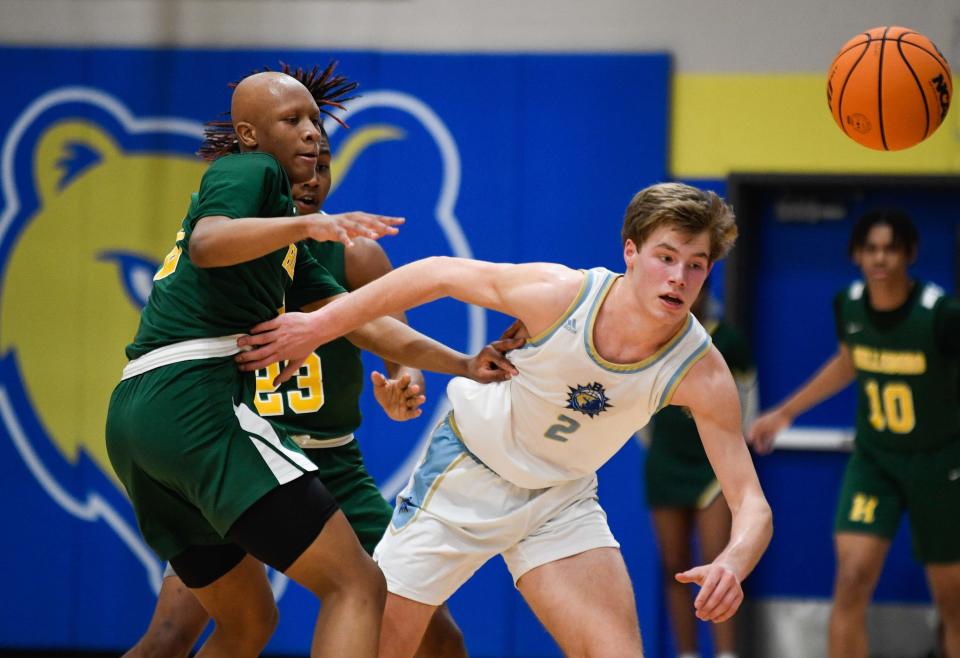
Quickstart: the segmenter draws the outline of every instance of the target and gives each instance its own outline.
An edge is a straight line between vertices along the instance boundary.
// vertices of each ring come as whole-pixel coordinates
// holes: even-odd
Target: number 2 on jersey
[[[576,420],[561,413],[557,419],[559,422],[549,427],[543,437],[561,442],[565,442],[569,439],[564,434],[572,434],[580,428],[580,423]]]
[[[274,391],[273,382],[280,372],[280,366],[277,362],[256,372],[256,391],[254,399],[258,414],[265,417],[284,415],[287,409],[296,414],[312,413],[318,411],[324,404],[321,361],[317,353],[311,353],[295,376],[296,389],[283,392]]]

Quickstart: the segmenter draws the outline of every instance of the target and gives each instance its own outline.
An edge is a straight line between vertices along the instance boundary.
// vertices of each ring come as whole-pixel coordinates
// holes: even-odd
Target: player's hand
[[[425,401],[425,396],[421,392],[420,386],[411,383],[411,378],[410,374],[404,374],[397,379],[387,379],[380,373],[375,371],[371,373],[371,380],[374,386],[373,391],[375,398],[390,418],[397,421],[403,421],[418,417],[422,412],[421,406]]]
[[[310,215],[309,234],[311,238],[317,241],[338,241],[349,247],[353,245],[352,238],[358,236],[376,239],[385,235],[394,235],[399,232],[396,227],[405,222],[405,218],[379,215],[358,211],[339,214],[323,214],[317,213]]]
[[[696,567],[675,575],[677,581],[683,583],[694,583],[701,588],[694,602],[695,616],[702,620],[718,623],[728,620],[736,613],[744,598],[739,578],[732,569],[721,563],[715,562],[710,564]]]
[[[518,344],[517,338],[504,341],[498,341],[486,346],[474,356],[467,360],[467,377],[481,383],[497,382],[507,380],[519,373],[513,365],[503,354],[507,351],[523,344],[521,340]]]
[[[779,409],[775,408],[759,417],[750,428],[746,438],[748,442],[758,454],[767,454],[772,451],[775,440],[778,434],[790,426],[792,418]]]
[[[502,333],[498,342],[513,339],[519,339],[523,341],[518,347],[522,346],[525,342],[525,341],[531,337],[529,332],[525,325],[521,320],[517,319]]]
[[[235,358],[241,371],[253,371],[264,368],[273,363],[284,361],[288,362],[274,381],[275,387],[286,381],[295,374],[308,356],[320,344],[307,314],[292,312],[283,314],[271,320],[259,324],[252,328],[250,334],[239,337],[237,343],[242,350]]]

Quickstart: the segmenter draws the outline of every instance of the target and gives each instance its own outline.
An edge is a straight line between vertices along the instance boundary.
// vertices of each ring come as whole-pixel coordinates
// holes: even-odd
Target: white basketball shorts
[[[398,495],[392,521],[373,555],[385,575],[389,592],[429,605],[441,605],[485,562],[496,554],[502,555],[515,583],[526,573],[535,567],[596,548],[619,547],[608,526],[605,513],[598,503],[595,474],[557,486],[534,490],[521,488],[501,478],[470,453],[456,433],[449,416],[435,430],[423,458],[403,491]]]

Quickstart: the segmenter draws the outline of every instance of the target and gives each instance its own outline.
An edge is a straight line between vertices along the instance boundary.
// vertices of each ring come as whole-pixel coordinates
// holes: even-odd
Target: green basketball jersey
[[[944,345],[957,342],[957,337],[944,336],[943,313],[955,310],[940,288],[932,284],[917,283],[906,301],[900,308],[887,312],[879,312],[870,307],[865,283],[856,282],[834,299],[838,338],[848,346],[856,373],[857,394],[856,439],[858,444],[899,451],[921,451],[933,449],[960,438],[960,358],[955,350],[946,350]]]
[[[694,421],[686,409],[678,406],[668,406],[656,413],[651,422],[652,436],[650,448],[651,454],[655,458],[661,451],[687,459],[708,461]],[[708,323],[704,325],[710,331],[714,345],[723,357],[735,378],[751,376],[755,368],[751,351],[745,339],[731,326],[722,320],[714,324]]]
[[[315,439],[329,439],[346,436],[354,432],[361,423],[359,399],[365,379],[360,350],[345,338],[339,338],[319,347],[302,366],[298,374],[273,393],[270,383],[279,370],[269,369],[258,372],[258,393],[256,401],[258,413],[278,423],[292,435],[305,434]],[[344,246],[336,242],[306,241],[306,249],[333,277],[343,288],[347,286],[345,264]],[[289,310],[295,310],[318,299],[311,289],[302,289],[296,278],[287,298]]]
[[[191,203],[173,248],[154,277],[154,284],[133,343],[126,350],[128,358],[135,359],[157,348],[191,339],[227,336],[248,331],[253,325],[274,317],[283,310],[285,293],[296,273],[302,288],[318,299],[344,291],[320,265],[303,249],[294,244],[248,262],[226,267],[202,268],[194,266],[189,257],[189,240],[197,221],[207,216],[225,216],[232,219],[252,217],[281,217],[295,214],[288,178],[276,160],[266,153],[252,152],[225,156],[214,162],[204,174],[199,192]]]

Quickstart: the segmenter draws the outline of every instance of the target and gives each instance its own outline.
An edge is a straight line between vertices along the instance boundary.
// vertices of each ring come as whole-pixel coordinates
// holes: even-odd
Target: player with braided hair
[[[199,579],[210,578],[211,571],[222,572],[225,567],[230,570],[221,576],[216,576],[210,585],[215,585],[218,580],[226,578],[236,567],[231,568],[217,555],[208,554],[214,561],[194,560],[188,563],[179,553],[174,553],[174,547],[163,547],[168,555],[173,555],[173,563],[179,572],[182,566],[187,568],[183,580],[189,583],[193,591],[188,591],[179,578],[165,578],[156,613],[146,636],[131,650],[130,655],[187,655],[206,623],[211,601],[208,591],[205,595],[204,605],[200,606],[193,593],[199,594],[202,588],[207,588],[206,582],[198,583]],[[359,488],[351,493],[358,512],[359,524],[375,525],[377,517],[384,517],[383,526],[389,519],[389,509],[383,510],[384,502],[369,477],[364,470],[355,447],[347,442],[330,448],[346,448],[336,453],[329,453],[329,458],[320,464],[320,474],[326,482],[328,474],[335,473],[337,468],[343,470],[346,464],[358,465],[358,476],[347,483],[338,481],[337,486],[352,485]],[[141,468],[136,457],[130,458],[130,447],[138,431],[144,429],[135,423],[136,427],[131,427],[130,398],[128,391],[132,386],[141,386],[142,382],[138,382],[139,373],[124,381],[118,389],[119,394],[115,394],[115,401],[111,403],[111,419],[108,428],[108,441],[114,445],[110,455],[113,460],[115,452],[119,461],[115,460],[115,466],[125,483],[133,477],[143,480],[143,475],[137,475]],[[319,121],[314,117],[313,130],[318,134],[314,139],[319,148],[314,147],[317,154],[311,158],[314,167],[313,178],[299,183],[289,198],[297,202],[300,212],[314,213],[318,210],[329,187],[329,150],[319,128]],[[381,377],[375,380],[377,397],[393,418],[410,418],[419,414],[417,407],[423,401],[419,386],[410,382],[419,373],[409,373],[396,379],[388,381]],[[464,367],[474,376],[486,379],[504,377],[504,371],[494,372],[490,366],[497,363],[499,357],[490,357],[493,351],[489,347],[485,352],[486,358],[464,359],[459,355],[435,343],[426,346],[419,342],[420,347],[428,347],[431,355],[428,359],[420,361],[422,365],[450,373],[452,361],[460,364],[451,369],[455,370]],[[207,139],[201,151],[207,158],[216,158],[222,155],[230,155],[229,159],[238,157],[242,159],[249,156],[235,156],[230,154],[240,151],[240,137],[247,137],[232,131],[228,133],[221,122],[208,127]],[[298,70],[294,76],[303,78],[313,86],[308,91],[334,94],[333,98],[321,99],[327,101],[324,105],[337,105],[337,98],[343,98],[343,89],[351,90],[355,87],[338,76],[331,76],[333,66],[329,66],[324,73],[318,75],[316,69],[308,73]],[[261,616],[265,619],[246,619],[254,625],[264,626],[268,631],[272,629],[276,616],[275,606],[257,605],[247,612],[248,617]],[[363,227],[351,227],[351,220],[344,222],[339,221],[340,216],[335,216],[330,223],[345,243],[356,246],[350,238],[359,240],[364,231]],[[457,628],[447,616],[438,615],[439,620],[446,623],[446,645],[443,650],[449,655],[451,651],[462,651],[462,645]],[[295,279],[288,292],[290,296],[298,296],[305,303],[327,295],[317,294],[321,287],[317,284],[301,287]],[[330,502],[334,504],[333,510],[334,516],[327,515],[314,521],[308,520],[312,509],[309,505],[302,509],[292,505],[301,514],[305,514],[308,518],[302,525],[321,528],[330,523],[324,519],[337,520],[336,505],[341,502],[330,497]],[[289,447],[286,440],[288,436],[299,443],[294,435],[296,422],[287,422],[283,419],[270,419],[282,421],[271,424],[277,429],[283,430],[283,434],[277,433],[283,438],[281,449]],[[318,628],[314,641],[314,650],[318,647],[317,641],[325,632],[334,635],[343,635],[344,629],[337,630],[328,624],[322,628],[318,619]],[[204,217],[197,211],[197,206],[206,202],[203,198],[203,187],[201,193],[192,200],[190,216],[198,215]],[[269,84],[276,82],[282,86],[290,84],[282,80],[293,77],[288,75],[271,74],[265,82]],[[265,517],[257,511],[260,501],[256,501],[249,511],[260,517],[259,526],[263,530]],[[412,344],[408,338],[406,342],[394,341],[394,351],[386,350],[391,356],[399,354],[401,344]],[[240,563],[246,576],[251,577],[256,573],[250,571],[249,557]],[[306,441],[324,444],[324,440],[332,437],[321,435],[317,437],[306,435]],[[163,544],[183,541],[177,537],[169,538],[164,537],[160,540],[154,539],[154,543]],[[236,543],[234,526],[227,528],[226,538]],[[379,344],[368,335],[359,337],[366,341],[367,345],[379,347]],[[299,242],[298,247],[312,257],[310,246],[305,242]],[[366,549],[370,551],[375,543],[369,535],[367,528]],[[236,115],[237,104],[236,97],[244,84],[236,86],[233,114]],[[161,279],[169,275],[167,262],[157,277]],[[262,398],[256,394],[252,400],[258,411],[263,412],[256,403]],[[310,528],[300,528],[297,532],[305,538]],[[315,554],[312,544],[301,556],[308,557],[307,553]],[[241,541],[245,541],[257,533],[246,532]],[[265,539],[260,543],[278,544],[279,540]],[[363,653],[367,653],[370,637],[364,641]],[[263,80],[262,73],[254,76],[255,83]],[[298,567],[302,561],[294,555],[295,560],[293,566]],[[341,503],[342,509],[349,514],[349,505]],[[311,469],[302,464],[305,471],[318,470],[316,465]],[[393,375],[397,374],[395,366],[388,366]],[[340,647],[344,649],[349,645],[340,641]],[[162,371],[165,365],[161,365],[153,372]],[[143,500],[137,501],[142,507],[147,508]],[[150,526],[141,521],[141,527],[146,529]],[[269,636],[268,632],[261,640],[263,644]],[[203,267],[197,264],[192,264],[191,269]],[[318,537],[313,544],[321,543],[322,538]],[[302,476],[293,481],[298,482],[305,480]],[[132,496],[136,489],[135,485],[133,490],[128,486]],[[352,556],[344,554],[344,559],[349,560]],[[359,424],[359,415],[357,414],[355,423]],[[251,522],[245,522],[249,531]],[[217,618],[219,631],[221,619]],[[266,138],[271,138],[270,134],[266,132]],[[506,361],[500,361],[501,365],[506,365]],[[434,364],[445,364],[435,368]],[[281,484],[280,489],[289,486]],[[380,510],[374,504],[379,502]],[[334,290],[328,286],[324,290]],[[141,334],[145,325],[141,324]],[[136,480],[132,483],[136,485],[140,480]],[[257,598],[262,598],[262,590]],[[339,444],[340,440],[330,442]],[[339,524],[336,531],[341,532]],[[240,519],[247,517],[246,512]],[[314,104],[314,113],[318,105]],[[352,431],[348,431],[347,435],[352,435]],[[275,505],[271,511],[277,511]],[[263,581],[261,572],[259,580]],[[310,587],[316,592],[318,588]],[[354,627],[353,631],[361,632]],[[221,631],[220,640],[224,637]],[[309,434],[317,434],[314,430]],[[241,542],[240,547],[246,549]],[[269,606],[271,614],[267,614]],[[192,240],[189,246],[194,246]],[[339,439],[347,438],[341,435]],[[277,546],[271,546],[272,551]],[[322,183],[326,177],[326,184]],[[353,400],[354,407],[357,400]],[[204,572],[198,575],[199,570]],[[200,224],[201,219],[194,228]],[[138,398],[134,395],[134,401]]]

